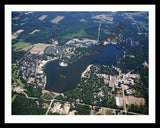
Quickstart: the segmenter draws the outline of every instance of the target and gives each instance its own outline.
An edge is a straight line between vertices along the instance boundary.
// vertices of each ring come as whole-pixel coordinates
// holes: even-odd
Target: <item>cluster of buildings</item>
[[[41,59],[41,56],[33,54],[27,54],[19,64],[20,66],[20,70],[22,74],[22,78],[29,84],[37,85],[40,86],[44,87],[45,82],[46,80],[45,81],[45,76],[43,72],[43,65],[48,61],[41,61],[42,57]],[[35,87],[36,89],[36,86]]]
[[[115,77],[110,75],[109,87],[111,87],[113,92],[114,90],[115,92],[115,88],[119,88],[120,86],[118,85],[122,84],[123,86],[123,83],[126,87],[126,90],[130,89],[128,88],[130,87],[126,85],[132,84],[130,85],[134,85],[134,80],[131,76],[137,77],[139,77],[139,76],[135,74],[131,74],[131,75],[130,77],[130,74],[121,74],[121,77],[119,78]]]
[[[36,69],[37,63],[38,65],[39,60],[38,56],[31,54],[27,54],[20,63],[20,69],[22,73],[22,77],[26,82],[28,78],[31,77],[35,77]]]
[[[64,103],[63,107],[60,107],[63,105],[59,102],[55,102],[57,103],[54,103],[54,107],[49,110],[53,113],[65,114],[63,115],[65,115],[69,113],[70,105],[69,103]]]
[[[117,68],[115,66],[115,68],[119,73],[119,75],[118,76],[114,76],[105,74],[95,74],[99,77],[103,77],[104,78],[104,82],[105,84],[109,84],[109,87],[112,88],[112,91],[115,91],[116,88],[121,88],[123,87],[125,91],[126,89],[127,94],[132,94],[133,90],[133,89],[130,88],[129,85],[133,85],[136,83],[134,82],[135,78],[139,79],[140,77],[140,75],[136,74],[131,74],[131,72],[126,73],[128,74],[121,73],[121,71]]]
[[[115,92],[117,87],[117,90],[119,87],[120,91],[116,94],[116,105],[120,107],[124,107],[125,111],[126,109],[126,104],[135,104],[142,105],[140,104],[144,105],[145,103],[145,102],[144,98],[137,98],[133,96],[130,95],[135,91],[135,90],[129,86],[130,84],[133,85],[135,84],[134,81],[135,78],[138,78],[138,80],[140,76],[136,74],[131,74],[130,72],[126,74],[121,73],[117,76],[108,75],[104,74],[97,74],[98,77],[102,77],[104,78],[104,82],[105,84],[109,84],[109,87],[113,89],[110,91]],[[103,96],[103,91],[101,91],[97,94],[103,97],[104,95]],[[126,93],[123,92],[125,91]],[[126,95],[127,93],[127,97]]]
[[[54,44],[52,43],[53,46],[47,47],[44,52],[47,54],[51,54],[60,58],[61,60],[62,58],[65,59],[63,58],[70,59],[73,54],[74,56],[75,47],[71,46],[72,47],[68,46],[59,46],[55,45],[55,42]]]
[[[104,78],[104,82],[105,84],[109,84],[109,87],[113,89],[110,91],[114,92],[116,89],[117,88],[124,88],[125,91],[126,89],[126,93],[130,95],[131,94],[133,93],[134,89],[131,88],[130,85],[134,85],[135,83],[135,79],[140,79],[140,75],[138,74],[131,74],[131,72],[126,73],[126,74],[120,72],[122,71],[118,68],[113,66],[112,68],[113,68],[119,72],[119,75],[111,76],[113,75],[103,74],[98,73],[98,69],[99,71],[98,67],[95,67],[94,73],[95,72],[98,78],[99,77]],[[89,65],[83,73],[82,72],[81,79],[82,77],[89,78],[90,78],[90,67],[93,65]]]
[[[90,39],[86,38],[81,39],[83,40],[76,39],[78,38],[74,38],[72,39],[65,43],[67,44],[64,45],[70,45],[78,47],[88,47],[88,46],[96,44],[98,42],[95,40]]]
[[[98,78],[104,78],[104,83],[109,85],[108,86],[111,88],[112,93],[116,91],[116,105],[120,107],[124,107],[126,111],[126,109],[125,105],[128,104],[139,104],[137,105],[145,104],[145,102],[144,98],[138,98],[131,95],[135,91],[132,87],[131,89],[131,85],[134,86],[135,84],[135,80],[138,79],[136,80],[140,79],[140,75],[138,74],[132,74],[131,71],[125,74],[120,72],[122,71],[118,68],[113,66],[112,68],[113,68],[119,72],[119,75],[115,75],[101,74],[97,73],[98,69],[95,66],[95,72]],[[82,73],[82,77],[89,78],[90,70],[90,66],[88,66],[86,70]],[[97,96],[99,96],[103,97],[104,95],[102,90],[100,89],[98,93],[97,92]],[[111,94],[111,92],[108,92],[108,94]],[[119,91],[116,90],[118,89]],[[96,99],[96,96],[95,97]]]

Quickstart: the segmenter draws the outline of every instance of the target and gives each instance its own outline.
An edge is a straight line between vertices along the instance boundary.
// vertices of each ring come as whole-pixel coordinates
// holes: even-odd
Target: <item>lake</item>
[[[47,90],[55,92],[59,92],[62,93],[73,89],[77,87],[80,82],[81,78],[81,73],[86,69],[89,64],[95,64],[112,65],[116,65],[116,59],[118,58],[122,58],[124,54],[123,53],[121,50],[117,49],[115,45],[113,45],[111,44],[106,47],[97,55],[96,55],[92,58],[85,64],[82,67],[80,63],[85,61],[84,60],[86,59],[82,58],[80,59],[76,62],[69,66],[65,67],[63,67],[59,66],[59,61],[57,60],[51,61],[47,63],[44,69],[44,71],[47,77],[47,82],[45,88]]]

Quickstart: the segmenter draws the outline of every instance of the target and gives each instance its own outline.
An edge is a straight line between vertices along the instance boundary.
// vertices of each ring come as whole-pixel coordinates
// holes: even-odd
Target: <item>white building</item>
[[[119,106],[123,106],[123,98],[121,97],[116,97],[116,105]]]

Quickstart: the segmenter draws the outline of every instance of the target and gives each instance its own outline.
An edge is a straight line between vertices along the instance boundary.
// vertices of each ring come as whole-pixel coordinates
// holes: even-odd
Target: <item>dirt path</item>
[[[25,92],[21,92],[27,97],[25,98],[32,99],[39,99],[35,97],[28,97],[28,96]]]

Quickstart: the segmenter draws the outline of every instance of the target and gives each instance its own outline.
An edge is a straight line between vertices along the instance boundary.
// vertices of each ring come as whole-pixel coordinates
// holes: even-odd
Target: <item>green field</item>
[[[20,74],[19,73],[20,70],[19,70],[17,66],[13,66],[12,71],[12,87],[15,87],[19,85],[22,89],[25,85],[22,83]]]
[[[89,35],[82,29],[76,33],[70,33],[65,36],[63,36],[63,38],[68,39],[77,38],[90,37],[90,35]]]
[[[30,43],[21,41],[16,43],[11,47],[15,48],[12,50],[16,51],[24,48],[30,45]]]
[[[12,98],[12,103],[13,103],[17,96],[16,93]]]

